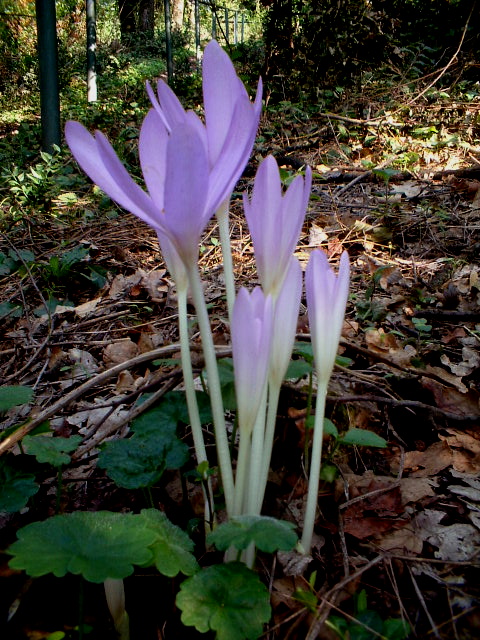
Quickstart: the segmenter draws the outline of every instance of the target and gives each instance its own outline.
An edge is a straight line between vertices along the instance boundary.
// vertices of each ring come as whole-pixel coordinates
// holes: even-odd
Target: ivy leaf
[[[25,404],[31,401],[34,392],[32,388],[25,386],[10,386],[6,385],[1,387],[0,388],[0,412],[8,411],[12,407]]]
[[[141,512],[140,516],[143,518],[145,526],[155,532],[156,538],[154,544],[150,547],[153,553],[153,561],[158,570],[164,575],[170,577],[174,577],[180,572],[188,576],[192,575],[199,570],[199,566],[193,554],[194,544],[187,534],[177,526],[170,522],[166,515],[156,509],[146,509]]]
[[[73,452],[78,446],[82,440],[82,436],[76,435],[69,438],[60,437],[36,436],[27,435],[22,440],[26,453],[34,456],[39,463],[48,463],[56,467],[60,467],[69,463],[71,459],[69,452]]]
[[[88,581],[100,583],[109,578],[121,580],[132,573],[134,564],[147,565],[152,558],[152,553],[149,548],[155,541],[155,531],[145,526],[141,516],[127,513],[97,512],[78,512],[54,516],[44,521],[31,523],[17,532],[18,540],[9,547],[8,553],[14,556],[9,564],[13,569],[24,570],[34,578],[51,572],[57,577],[62,577],[68,572],[81,575]]]
[[[266,516],[250,515],[232,516],[227,522],[218,526],[216,530],[209,534],[208,542],[214,544],[221,551],[233,546],[238,550],[245,550],[252,542],[259,550],[271,553],[277,550],[289,551],[294,548],[297,542],[297,537],[294,531],[295,525],[289,522]]]
[[[353,428],[347,431],[342,437],[338,439],[338,442],[342,444],[373,447],[384,448],[387,446],[387,441],[373,432],[368,430]]]
[[[175,602],[182,612],[181,619],[186,626],[194,626],[199,632],[216,631],[216,640],[256,640],[263,633],[263,626],[270,618],[271,613],[268,591],[255,573],[247,568],[243,563],[235,562],[208,567],[182,583]]]
[[[37,493],[39,489],[39,485],[35,481],[35,476],[24,472],[10,463],[10,456],[7,455],[0,459],[0,512],[4,512],[13,513],[24,508],[28,502],[29,498]]]

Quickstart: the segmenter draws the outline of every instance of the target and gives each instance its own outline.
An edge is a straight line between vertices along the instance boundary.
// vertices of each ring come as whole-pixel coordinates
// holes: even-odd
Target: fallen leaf
[[[447,442],[442,441],[434,443],[424,451],[409,451],[405,453],[404,467],[404,471],[410,471],[411,478],[423,478],[435,476],[444,469],[452,465],[453,461],[453,454]]]
[[[453,377],[457,380],[463,389],[463,391],[447,387],[436,381],[430,378],[422,377],[421,382],[422,386],[432,392],[437,407],[448,412],[461,417],[473,417],[480,416],[479,395],[477,391],[473,390],[469,390],[461,383],[459,378]]]
[[[124,362],[133,358],[138,354],[138,347],[129,337],[127,339],[107,345],[103,352],[103,361],[108,368]]]
[[[455,429],[449,428],[445,431],[450,435],[446,436],[439,434],[439,438],[449,445],[452,451],[452,459],[454,470],[464,473],[480,473],[480,442],[478,438],[478,434],[473,431],[466,430],[462,431]]]

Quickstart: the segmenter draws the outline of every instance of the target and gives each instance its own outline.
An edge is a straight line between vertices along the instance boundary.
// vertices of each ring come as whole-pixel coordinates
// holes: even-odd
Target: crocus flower
[[[279,171],[276,161],[272,156],[268,156],[258,168],[251,198],[244,194],[244,209],[254,248],[258,274],[265,293],[276,297],[280,289],[293,252],[297,243],[305,215],[311,188],[311,169],[307,167],[305,178],[297,176],[292,182],[283,196]]]
[[[256,98],[252,104],[243,84],[239,78],[229,57],[216,41],[212,40],[205,48],[202,67],[205,125],[190,111],[185,111],[175,94],[163,80],[159,80],[157,87],[158,100],[152,88],[147,84],[147,91],[154,108],[169,132],[177,125],[182,125],[190,118],[206,142],[211,182],[215,189],[220,183],[223,187],[221,201],[228,199],[246,164],[251,153],[259,121],[262,105],[262,83],[260,79],[258,84]]]
[[[344,251],[341,257],[338,275],[334,273],[324,252],[320,250],[315,250],[311,253],[306,272],[306,291],[310,330],[318,380],[323,386],[327,384],[333,369],[342,329],[348,295],[350,270],[348,254]]]
[[[254,425],[266,383],[271,346],[272,332],[272,299],[270,295],[266,297],[260,288],[256,287],[251,294],[244,288],[240,288],[235,301],[231,322],[232,350],[235,378],[235,386],[240,429],[246,434],[250,433]]]

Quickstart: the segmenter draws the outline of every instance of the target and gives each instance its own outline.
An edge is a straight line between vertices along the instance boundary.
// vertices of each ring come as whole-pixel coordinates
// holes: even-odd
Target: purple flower
[[[293,252],[297,243],[305,215],[311,188],[311,169],[307,167],[305,178],[298,176],[292,181],[285,194],[282,193],[282,187],[277,163],[272,156],[268,156],[258,168],[251,199],[244,193],[244,208],[254,248],[258,272],[263,289],[275,297],[280,289]]]
[[[251,102],[243,84],[236,74],[235,69],[229,57],[216,41],[212,39],[205,49],[203,59],[203,87],[205,118],[205,124],[191,111],[186,112],[170,87],[161,79],[157,85],[158,100],[151,87],[147,84],[147,91],[155,111],[159,115],[168,131],[184,123],[191,118],[200,133],[205,139],[208,152],[208,160],[212,185],[217,188],[219,183],[223,187],[220,202],[229,197],[245,166],[251,153],[259,121],[262,105],[262,82],[259,80],[255,102]]]
[[[206,47],[204,63],[205,126],[193,111],[185,112],[177,98],[167,85],[160,81],[158,91],[160,103],[156,100],[152,90],[148,89],[154,108],[149,111],[141,127],[139,145],[140,162],[148,193],[135,183],[118,158],[105,136],[98,131],[94,137],[79,123],[67,122],[65,131],[67,141],[76,160],[89,177],[118,204],[143,220],[157,231],[160,239],[164,234],[171,245],[169,253],[190,266],[197,260],[200,237],[212,215],[229,196],[245,165],[251,152],[261,111],[261,83],[256,101],[252,104],[228,57],[214,40]]]
[[[350,266],[347,252],[343,252],[340,261],[338,276],[334,273],[324,252],[320,250],[314,250],[311,254],[307,267],[305,281],[310,330],[318,380],[323,386],[327,384],[334,366],[344,318],[349,288]]]
[[[270,363],[269,379],[277,386],[281,385],[289,364],[296,333],[299,309],[301,298],[303,280],[301,267],[297,258],[292,255],[281,290],[274,304],[274,310],[272,344],[272,352]]]
[[[260,288],[256,287],[251,294],[245,288],[241,288],[238,293],[234,305],[231,323],[232,349],[235,378],[235,386],[240,429],[249,434],[253,428],[266,382],[271,348],[273,315],[272,310],[272,296],[265,296]]]

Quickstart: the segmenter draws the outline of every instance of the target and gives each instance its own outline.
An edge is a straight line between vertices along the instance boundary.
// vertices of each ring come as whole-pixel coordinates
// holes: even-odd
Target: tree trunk
[[[118,0],[119,8],[119,15],[121,36],[123,38],[136,32],[136,12],[138,8],[139,0]]]
[[[173,29],[177,30],[181,30],[183,27],[184,10],[185,6],[185,0],[173,0],[172,5],[172,25]]]
[[[138,8],[139,15],[138,26],[138,32],[146,33],[153,36],[154,30],[154,0],[140,0]]]

